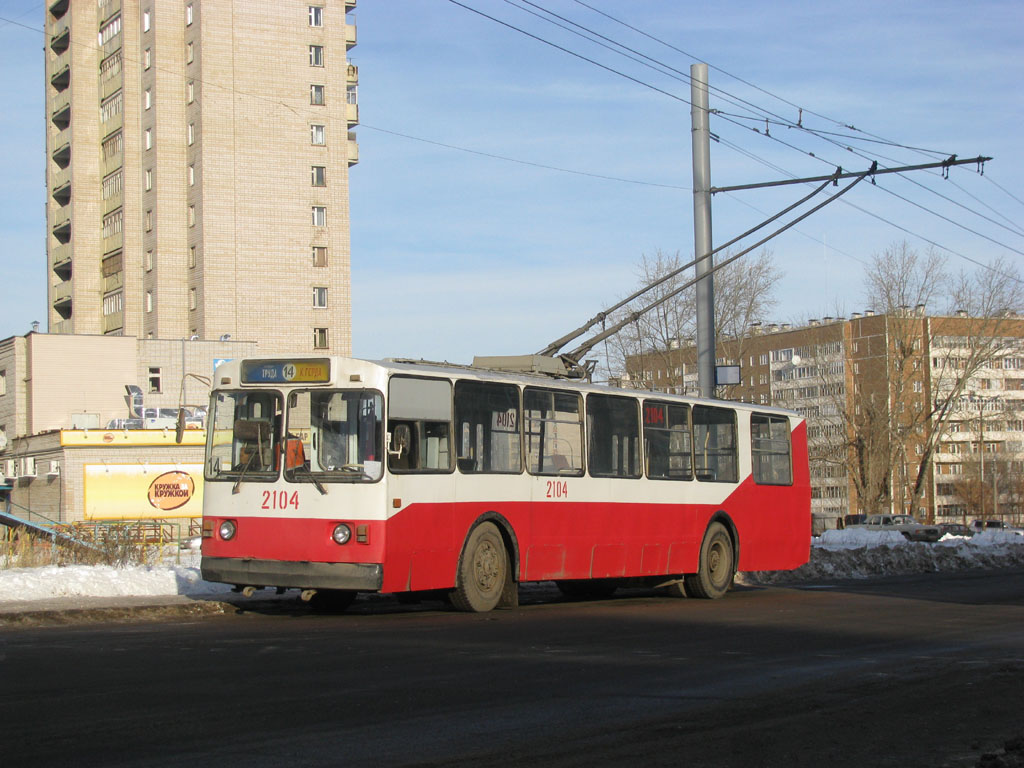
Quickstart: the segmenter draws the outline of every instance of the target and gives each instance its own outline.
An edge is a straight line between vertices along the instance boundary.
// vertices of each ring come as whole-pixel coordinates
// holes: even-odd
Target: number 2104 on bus
[[[233,361],[218,367],[208,420],[201,571],[204,579],[231,584],[248,593],[259,587],[299,588],[304,599],[323,599],[343,608],[361,592],[399,593],[443,590],[456,608],[472,612],[517,605],[519,582],[553,581],[569,596],[606,595],[622,585],[658,586],[675,595],[717,599],[728,591],[737,571],[794,569],[808,561],[810,543],[810,495],[805,421],[795,413],[767,407],[609,387],[536,375],[436,364],[324,357]]]

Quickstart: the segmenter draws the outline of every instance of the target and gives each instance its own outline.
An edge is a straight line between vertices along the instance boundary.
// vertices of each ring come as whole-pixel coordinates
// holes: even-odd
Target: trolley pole
[[[714,322],[713,255],[700,260],[701,255],[709,254],[712,249],[710,148],[708,84],[708,67],[706,63],[691,64],[691,115],[694,217],[694,257],[699,260],[695,266],[696,278],[696,306],[698,382],[701,396],[713,398],[715,389],[715,333]]]

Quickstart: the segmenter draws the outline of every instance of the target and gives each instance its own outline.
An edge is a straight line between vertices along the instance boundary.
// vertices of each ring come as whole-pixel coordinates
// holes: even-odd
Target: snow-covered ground
[[[1024,536],[1000,531],[987,531],[970,538],[947,536],[936,544],[909,543],[898,533],[849,529],[842,531],[829,531],[813,540],[809,564],[790,572],[762,572],[741,574],[738,581],[748,584],[789,583],[941,571],[1024,567]],[[71,597],[133,597],[181,595],[206,596],[228,592],[229,586],[202,581],[199,574],[198,551],[175,553],[171,558],[182,562],[166,565],[121,567],[99,566],[47,566],[35,568],[0,569],[0,602],[31,601]]]

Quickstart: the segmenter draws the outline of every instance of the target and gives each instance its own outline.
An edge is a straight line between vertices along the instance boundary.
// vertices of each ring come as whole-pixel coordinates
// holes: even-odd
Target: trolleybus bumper
[[[382,566],[378,564],[298,562],[236,558],[203,557],[201,563],[201,575],[204,580],[239,585],[246,585],[367,591],[380,591],[383,581]]]

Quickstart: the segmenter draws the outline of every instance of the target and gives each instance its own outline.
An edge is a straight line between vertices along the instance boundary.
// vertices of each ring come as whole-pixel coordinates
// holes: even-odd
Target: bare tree
[[[934,455],[963,410],[965,398],[973,394],[976,377],[1017,349],[1022,323],[1016,315],[1024,306],[1024,291],[1015,267],[999,261],[973,272],[950,276],[944,258],[930,250],[921,255],[903,242],[875,256],[866,274],[866,298],[885,318],[885,341],[868,355],[855,356],[849,361],[868,370],[851,396],[849,443],[851,478],[866,509],[892,502],[906,511],[915,512],[926,494]],[[939,316],[928,317],[927,307],[939,307]]]
[[[608,367],[612,371],[626,372],[635,385],[644,386],[646,372],[656,369],[668,372],[669,379],[658,382],[659,386],[683,391],[681,348],[686,347],[696,336],[696,289],[692,286],[639,317],[608,341],[607,348]],[[772,252],[763,248],[758,254],[745,257],[723,267],[714,274],[715,296],[715,347],[721,349],[725,339],[738,340],[737,358],[743,355],[742,342],[752,322],[763,319],[778,303],[773,290],[783,275],[774,265]],[[637,269],[639,286],[649,285],[679,268],[685,262],[679,253],[668,255],[659,250],[653,257],[642,256]],[[674,292],[692,278],[692,271],[687,270],[656,287],[622,309],[616,319],[620,319]],[[638,368],[627,371],[627,360],[637,361]],[[728,252],[722,252],[721,261],[728,259]]]

